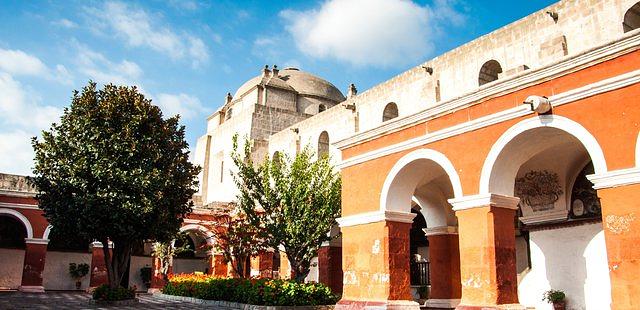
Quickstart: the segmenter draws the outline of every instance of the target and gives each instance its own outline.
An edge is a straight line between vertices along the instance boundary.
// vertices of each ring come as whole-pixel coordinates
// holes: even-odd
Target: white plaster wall
[[[140,268],[147,266],[152,267],[152,258],[145,256],[132,256],[131,259],[129,273],[129,287],[133,287],[134,285],[137,287],[137,291],[146,291],[146,287],[142,281],[140,274]]]
[[[175,274],[184,273],[192,273],[196,271],[204,272],[208,265],[206,259],[200,258],[194,259],[173,259],[173,271]]]
[[[0,289],[16,289],[20,286],[21,282],[25,250],[19,249],[8,249],[0,248]]]
[[[46,256],[45,266],[43,274],[43,285],[46,290],[76,290],[74,279],[70,277],[68,269],[70,263],[77,263],[75,264],[86,263],[91,267],[91,259],[92,255],[89,253],[67,252],[63,252],[47,251]],[[81,289],[85,289],[88,288],[90,279],[90,273],[82,279]]]
[[[600,223],[572,227],[530,232],[530,242],[532,266],[530,270],[524,272],[519,275],[519,299],[521,304],[543,310],[552,309],[551,305],[547,304],[541,300],[543,292],[549,289],[559,289],[566,292],[568,309],[584,310],[601,310],[610,308],[610,284],[603,231]]]

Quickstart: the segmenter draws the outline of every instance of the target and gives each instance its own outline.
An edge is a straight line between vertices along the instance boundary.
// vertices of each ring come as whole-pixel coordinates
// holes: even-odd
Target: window
[[[480,69],[478,81],[479,81],[479,86],[498,80],[499,74],[503,72],[501,66],[496,60],[490,60],[485,63]]]
[[[326,110],[326,106],[322,104],[320,104],[318,108],[318,113],[324,112]]]
[[[384,122],[394,118],[398,117],[398,109],[396,104],[392,102],[393,103],[388,103],[385,107],[383,113],[382,121]]]
[[[634,5],[625,13],[623,23],[623,30],[625,33],[636,29],[640,28],[640,2],[639,2]]]
[[[318,157],[327,156],[329,155],[329,142],[330,144],[329,137],[327,131],[323,131],[320,135],[318,141]]]

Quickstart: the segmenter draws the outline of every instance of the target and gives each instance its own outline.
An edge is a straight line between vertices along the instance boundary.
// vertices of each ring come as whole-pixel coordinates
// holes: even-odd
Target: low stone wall
[[[205,300],[191,297],[168,295],[160,293],[155,293],[152,297],[161,299],[186,302],[197,304],[207,307],[218,309],[250,310],[288,310],[292,309],[301,310],[333,310],[335,305],[313,306],[262,306],[223,301]]]

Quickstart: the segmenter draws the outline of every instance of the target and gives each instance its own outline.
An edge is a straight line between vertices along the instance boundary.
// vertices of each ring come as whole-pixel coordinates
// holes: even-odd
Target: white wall
[[[152,258],[143,256],[132,256],[131,259],[129,274],[129,287],[133,287],[134,285],[137,287],[137,291],[146,291],[146,287],[142,281],[140,274],[140,268],[147,266],[152,267]]]
[[[85,263],[91,267],[91,253],[65,252],[61,252],[47,251],[43,276],[43,285],[46,290],[76,290],[75,280],[70,277],[69,272],[69,264],[74,263],[78,264]],[[90,279],[90,271],[82,280],[81,290],[88,288]]]
[[[173,259],[173,271],[175,274],[184,273],[192,273],[196,271],[204,272],[207,267],[207,260],[204,258],[197,258],[193,259]]]
[[[318,261],[318,257],[314,257],[311,262],[310,272],[309,273],[305,279],[305,282],[319,282],[319,276]]]
[[[600,223],[579,226],[530,232],[530,244],[532,265],[531,269],[520,274],[518,278],[519,282],[519,300],[521,304],[543,310],[552,309],[551,305],[541,301],[543,292],[549,289],[561,289],[567,294],[567,309],[601,310],[610,308],[610,284],[603,231]]]
[[[0,289],[16,289],[20,286],[21,282],[24,258],[25,251],[20,249],[6,249],[2,248],[0,251]]]

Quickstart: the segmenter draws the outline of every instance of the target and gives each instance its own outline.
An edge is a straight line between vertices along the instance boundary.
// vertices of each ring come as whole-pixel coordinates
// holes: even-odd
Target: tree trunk
[[[297,282],[301,282],[300,283],[304,282],[310,271],[310,262],[300,262],[290,259],[289,260],[291,268],[291,278]]]
[[[131,248],[131,243],[123,240],[121,241],[113,242],[114,246],[112,251],[109,250],[108,239],[101,241],[103,244],[103,250],[108,279],[110,288],[114,289],[120,286],[122,279],[130,260]]]

